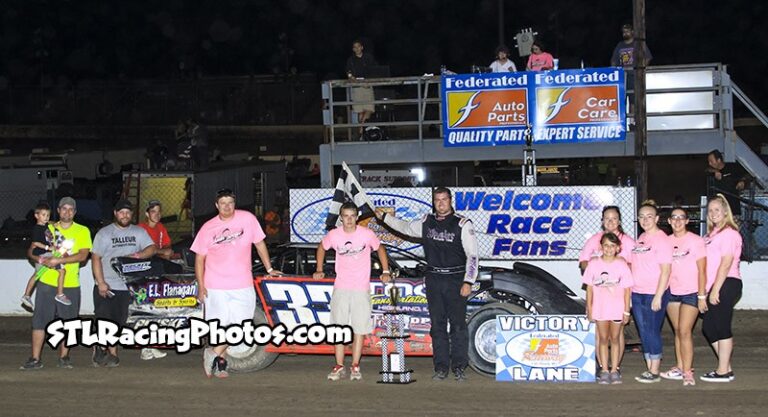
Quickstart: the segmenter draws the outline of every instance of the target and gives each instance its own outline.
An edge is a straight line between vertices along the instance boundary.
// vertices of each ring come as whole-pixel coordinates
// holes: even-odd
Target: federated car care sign
[[[595,326],[584,315],[558,316],[542,316],[499,315],[496,320],[497,348],[496,381],[531,382],[595,382]]]
[[[453,188],[453,206],[457,213],[471,219],[477,237],[479,256],[483,259],[535,259],[566,260],[577,259],[580,251],[587,239],[600,230],[603,206],[615,205],[621,209],[624,231],[634,237],[635,192],[634,188],[597,186],[574,186],[570,187],[469,187]],[[325,221],[334,189],[302,189],[290,191],[291,223],[291,242],[319,242],[325,234]],[[431,212],[432,191],[428,188],[365,189],[374,206],[405,221],[419,220]],[[375,231],[382,242],[419,255],[423,254],[419,243],[396,234],[373,219],[366,219],[359,224]]]
[[[583,70],[473,74],[443,76],[441,86],[442,90],[444,145],[448,147],[509,145],[525,143],[526,129],[530,124],[534,143],[557,143],[623,141],[626,133],[624,71],[620,68],[592,68]]]

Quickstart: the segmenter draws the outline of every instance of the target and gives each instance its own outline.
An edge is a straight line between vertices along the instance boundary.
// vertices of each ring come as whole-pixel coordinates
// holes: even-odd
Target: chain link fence
[[[478,249],[481,259],[496,260],[514,259],[549,260],[575,260],[587,239],[600,230],[603,206],[617,205],[623,215],[623,228],[630,236],[636,236],[635,224],[636,190],[631,187],[582,186],[553,186],[547,187],[452,187],[454,210],[472,220],[478,241]],[[334,189],[314,189],[290,190],[291,242],[319,242],[325,234],[325,223]],[[406,221],[416,220],[431,212],[431,188],[378,188],[365,190],[373,205]],[[363,220],[360,224],[375,231],[383,242],[422,257],[423,251],[418,241],[408,240],[380,224],[373,218]]]

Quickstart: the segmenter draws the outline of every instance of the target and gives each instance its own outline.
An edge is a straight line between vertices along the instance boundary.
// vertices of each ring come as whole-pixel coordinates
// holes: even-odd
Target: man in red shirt
[[[173,253],[171,246],[171,240],[166,228],[160,221],[162,217],[162,206],[159,200],[153,199],[148,202],[145,213],[147,221],[137,224],[146,231],[156,246],[157,250],[155,255],[164,259],[168,260],[172,257]],[[165,357],[168,354],[158,349],[150,348],[143,348],[141,352],[141,359],[148,360]]]
[[[149,200],[146,210],[146,222],[139,223],[139,226],[145,229],[157,247],[156,255],[165,259],[170,259],[173,254],[170,237],[166,228],[160,221],[162,217],[162,208],[160,200]]]

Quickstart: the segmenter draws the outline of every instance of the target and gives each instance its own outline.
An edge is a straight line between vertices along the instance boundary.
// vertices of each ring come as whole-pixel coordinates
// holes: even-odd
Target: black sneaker
[[[730,382],[734,380],[733,372],[729,372],[725,374],[718,374],[715,370],[700,376],[700,380],[708,382]]]
[[[99,346],[95,346],[92,356],[92,363],[94,367],[99,367],[104,366],[108,354],[106,349]]]
[[[42,362],[38,359],[37,359],[30,357],[20,368],[20,370],[38,370],[42,368],[43,368],[43,366]]]
[[[58,368],[67,369],[72,369],[73,365],[70,357],[68,356],[64,356],[66,357],[60,357],[58,360],[57,366]]]
[[[109,353],[104,361],[104,365],[102,366],[110,368],[118,367],[120,362],[118,357],[110,354]]]
[[[213,375],[219,378],[227,378],[229,375],[227,371],[227,361],[223,357],[219,356],[215,358],[214,363]]]
[[[455,377],[456,382],[465,382],[467,379],[465,372],[463,368],[455,368],[453,372]]]
[[[441,381],[446,379],[448,375],[448,371],[446,370],[437,370],[432,377],[433,380],[437,381]]]

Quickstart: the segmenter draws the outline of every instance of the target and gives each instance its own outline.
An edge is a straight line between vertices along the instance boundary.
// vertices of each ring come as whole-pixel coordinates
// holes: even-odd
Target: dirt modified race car
[[[511,269],[480,267],[479,277],[468,300],[469,359],[472,368],[485,375],[495,375],[496,346],[495,319],[497,314],[584,314],[584,302],[559,280],[540,268],[523,262],[516,262]],[[300,324],[328,323],[330,316],[329,303],[333,289],[334,253],[327,254],[326,274],[329,278],[314,281],[310,274],[315,271],[315,244],[289,244],[273,250],[272,265],[286,274],[279,277],[268,277],[259,263],[254,264],[254,284],[258,300],[253,319],[255,323],[284,324],[290,329]],[[141,260],[121,258],[115,267],[125,279],[133,295],[128,322],[129,327],[153,323],[181,327],[187,324],[189,317],[202,317],[202,309],[196,300],[197,290],[194,275],[191,271],[183,274],[165,274],[156,266],[144,260],[144,266],[137,267]],[[405,346],[407,355],[432,356],[430,325],[424,283],[424,260],[388,246],[389,267],[397,277],[395,285],[399,295],[397,306],[408,314],[407,328],[411,336]],[[228,352],[229,369],[242,372],[259,370],[271,365],[281,353],[333,354],[333,347],[329,345],[285,345],[278,346],[232,346]],[[374,333],[365,338],[363,354],[380,356],[382,340],[376,335],[383,329],[382,313],[390,306],[390,298],[378,278],[381,273],[381,265],[375,251],[372,255],[371,287],[374,327]]]

